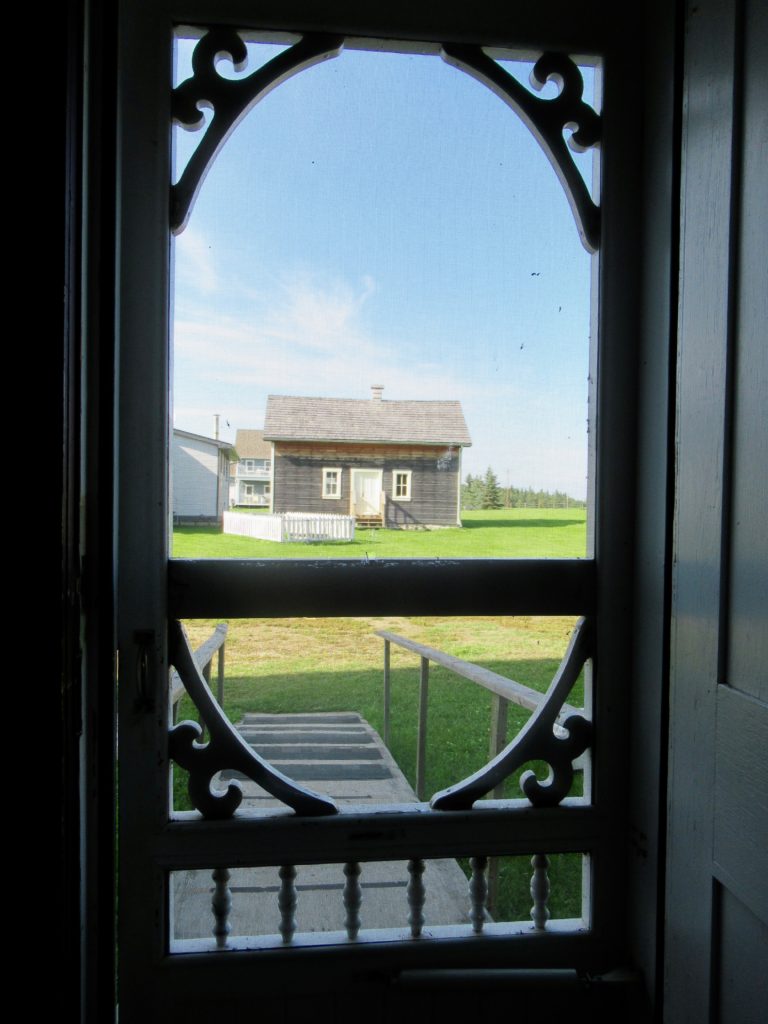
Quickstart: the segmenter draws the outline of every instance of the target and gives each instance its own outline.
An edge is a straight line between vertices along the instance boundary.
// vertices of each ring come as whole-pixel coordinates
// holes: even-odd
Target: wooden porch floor
[[[346,713],[246,714],[237,727],[248,743],[285,774],[313,789],[333,797],[341,806],[416,802],[415,794],[378,734],[358,713]],[[246,935],[270,935],[278,933],[280,914],[277,903],[280,881],[277,867],[233,870],[229,885],[232,893],[231,937]],[[298,866],[296,880],[298,900],[296,911],[297,933],[344,931],[343,865]],[[360,878],[363,899],[360,912],[363,929],[407,928],[408,908],[406,889],[409,878],[406,861],[364,864]],[[429,861],[424,876],[427,893],[425,906],[426,932],[430,925],[463,924],[469,920],[469,900],[466,876],[454,860]],[[212,935],[213,921],[211,906],[213,887],[210,871],[176,872],[173,887],[173,934],[176,939],[206,938]],[[237,777],[244,791],[242,809],[257,810],[283,806],[266,792],[236,772],[222,772],[222,779]]]

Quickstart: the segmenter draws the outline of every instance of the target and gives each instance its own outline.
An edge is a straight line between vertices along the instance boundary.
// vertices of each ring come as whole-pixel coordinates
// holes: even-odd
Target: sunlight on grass
[[[278,543],[222,534],[217,527],[176,527],[173,536],[173,556],[179,558],[507,558],[578,558],[586,556],[586,514],[584,509],[510,509],[485,511],[466,511],[462,513],[463,527],[434,530],[356,530],[355,541],[327,543]]]

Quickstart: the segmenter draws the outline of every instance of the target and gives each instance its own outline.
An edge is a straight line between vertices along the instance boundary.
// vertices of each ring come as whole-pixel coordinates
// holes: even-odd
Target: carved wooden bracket
[[[236,70],[244,70],[247,63],[247,48],[241,37],[233,29],[213,28],[195,46],[192,57],[193,75],[174,89],[172,100],[173,121],[189,131],[198,131],[206,124],[200,108],[207,107],[213,109],[213,118],[186,166],[177,184],[171,186],[170,211],[172,232],[177,235],[185,227],[197,194],[218,153],[239,123],[254,106],[278,85],[302,70],[339,54],[343,44],[343,37],[322,34],[306,35],[297,43],[246,77],[234,80],[222,77],[217,70],[217,64],[222,55],[229,55]]]
[[[217,62],[227,54],[237,71],[246,69],[248,49],[236,30],[214,27],[197,43],[192,56],[193,75],[174,89],[172,100],[173,121],[187,130],[198,131],[206,125],[200,109],[210,107],[214,116],[176,184],[171,186],[170,206],[171,228],[176,235],[184,229],[199,189],[218,152],[245,115],[276,86],[306,68],[340,54],[345,37],[311,33],[249,75],[239,79],[226,79],[217,72]],[[520,116],[544,150],[563,187],[571,207],[583,245],[590,253],[598,250],[600,235],[600,208],[594,202],[568,148],[579,152],[600,145],[601,117],[582,99],[583,79],[577,66],[566,54],[544,53],[532,68],[531,85],[538,90],[551,80],[561,89],[554,99],[538,98],[518,83],[503,67],[476,45],[444,44],[441,50],[442,59],[486,85]],[[564,128],[573,130],[566,144],[563,134]]]
[[[485,54],[480,46],[451,44],[443,46],[441,54],[444,60],[484,84],[515,111],[530,130],[546,154],[564,189],[573,213],[582,243],[588,252],[596,252],[599,246],[600,230],[600,209],[593,201],[568,148],[580,152],[599,145],[601,133],[601,120],[599,115],[582,100],[583,80],[577,65],[565,54],[544,53],[535,64],[531,74],[531,85],[539,91],[550,80],[559,86],[559,94],[551,100],[537,97],[529,92],[498,63]],[[563,128],[573,129],[566,145]]]
[[[585,662],[591,656],[591,627],[589,621],[582,617],[577,624],[571,637],[567,651],[542,702],[516,737],[488,764],[468,778],[434,795],[430,804],[436,810],[467,810],[479,799],[491,791],[525,763],[540,759],[550,765],[552,777],[541,783],[531,770],[524,772],[520,780],[521,790],[534,806],[555,806],[569,793],[573,778],[573,761],[591,745],[592,724],[581,715],[571,715],[561,724],[568,736],[558,737],[554,731],[557,718]]]
[[[182,721],[169,732],[169,753],[176,762],[189,772],[189,792],[192,802],[204,817],[218,819],[231,817],[242,801],[242,789],[236,781],[230,781],[223,792],[211,791],[211,782],[215,774],[224,769],[236,769],[301,815],[314,816],[337,814],[338,808],[332,799],[300,786],[260,757],[229,722],[197,667],[183,627],[177,620],[169,622],[169,653],[171,662],[209,730],[210,740],[205,744],[199,743],[203,732],[197,722]]]

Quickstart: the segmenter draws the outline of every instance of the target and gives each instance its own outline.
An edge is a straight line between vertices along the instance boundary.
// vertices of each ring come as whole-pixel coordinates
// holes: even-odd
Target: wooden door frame
[[[379,507],[374,514],[379,514],[381,502],[381,497],[384,491],[383,478],[384,473],[383,469],[358,467],[350,467],[350,511],[352,515],[356,514],[355,486],[356,474],[358,478],[367,475],[377,474],[379,483]]]
[[[595,777],[600,806],[574,812],[595,823],[593,863],[611,867],[594,891],[589,935],[575,933],[534,944],[511,936],[489,949],[473,938],[456,944],[381,951],[362,946],[335,957],[324,950],[291,951],[272,972],[273,957],[204,955],[200,960],[169,963],[167,909],[163,903],[168,869],[197,857],[253,858],[254,830],[213,822],[194,823],[202,845],[194,852],[184,842],[187,825],[170,820],[167,781],[168,742],[164,709],[168,667],[166,625],[168,610],[180,615],[183,587],[169,591],[169,572],[178,583],[186,567],[168,564],[166,463],[169,449],[167,321],[169,157],[165,146],[170,120],[168,43],[175,15],[187,23],[228,22],[248,26],[255,17],[252,2],[169,4],[138,0],[121,8],[121,178],[127,187],[120,209],[120,397],[119,467],[120,755],[136,759],[139,771],[121,772],[120,831],[123,869],[119,947],[127,956],[121,985],[132,1014],[174,1006],[169,980],[197,979],[189,988],[189,1010],[196,1011],[203,982],[233,995],[253,993],[255,971],[260,984],[281,986],[300,960],[308,969],[301,977],[337,981],[358,964],[479,964],[490,955],[495,965],[585,965],[626,958],[626,921],[619,896],[625,889],[628,692],[618,683],[630,674],[632,596],[626,582],[631,574],[635,443],[634,377],[637,335],[638,216],[633,204],[638,178],[632,111],[638,109],[631,54],[627,56],[624,35],[612,38],[611,86],[605,95],[604,238],[594,302],[602,346],[599,386],[596,351],[591,364],[591,446],[603,449],[599,466],[592,459],[589,556],[575,565],[516,566],[468,560],[461,565],[399,565],[366,575],[361,588],[356,586],[352,614],[369,614],[395,600],[401,613],[433,614],[448,601],[456,614],[570,613],[568,578],[577,578],[577,611],[584,606],[599,619],[597,655],[604,678],[617,683],[598,692],[599,753]],[[435,16],[403,2],[363,11],[340,4],[330,15],[303,1],[258,6],[259,26],[337,29],[374,38],[409,38],[434,46],[435,39],[525,45],[582,53],[610,51],[601,4],[585,13],[557,0],[544,12],[521,8],[510,21],[494,7],[469,31],[465,9],[448,5]],[[265,600],[271,614],[348,614],[349,582],[357,572],[341,565],[299,565],[247,566],[247,586],[231,588],[233,566],[225,566],[227,600],[243,599],[234,614],[251,614]],[[546,814],[527,817],[528,836],[493,835],[501,821],[488,823],[488,844],[531,843],[541,828],[555,845]],[[474,839],[481,814],[442,820],[440,827],[457,849]],[[426,814],[400,840],[433,843],[422,830]],[[193,586],[188,592],[194,602],[203,592]],[[339,842],[326,837],[325,854]],[[309,585],[296,587],[294,573]]]

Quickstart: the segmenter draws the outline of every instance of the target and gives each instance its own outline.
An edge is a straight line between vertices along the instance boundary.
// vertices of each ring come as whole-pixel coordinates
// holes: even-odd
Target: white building
[[[270,507],[272,490],[272,444],[264,440],[262,430],[248,429],[237,430],[235,444],[237,460],[232,466],[232,475],[230,479],[229,500],[231,506],[241,506]]]
[[[237,456],[231,443],[173,428],[171,474],[172,513],[174,522],[220,521],[228,502],[230,464]]]

